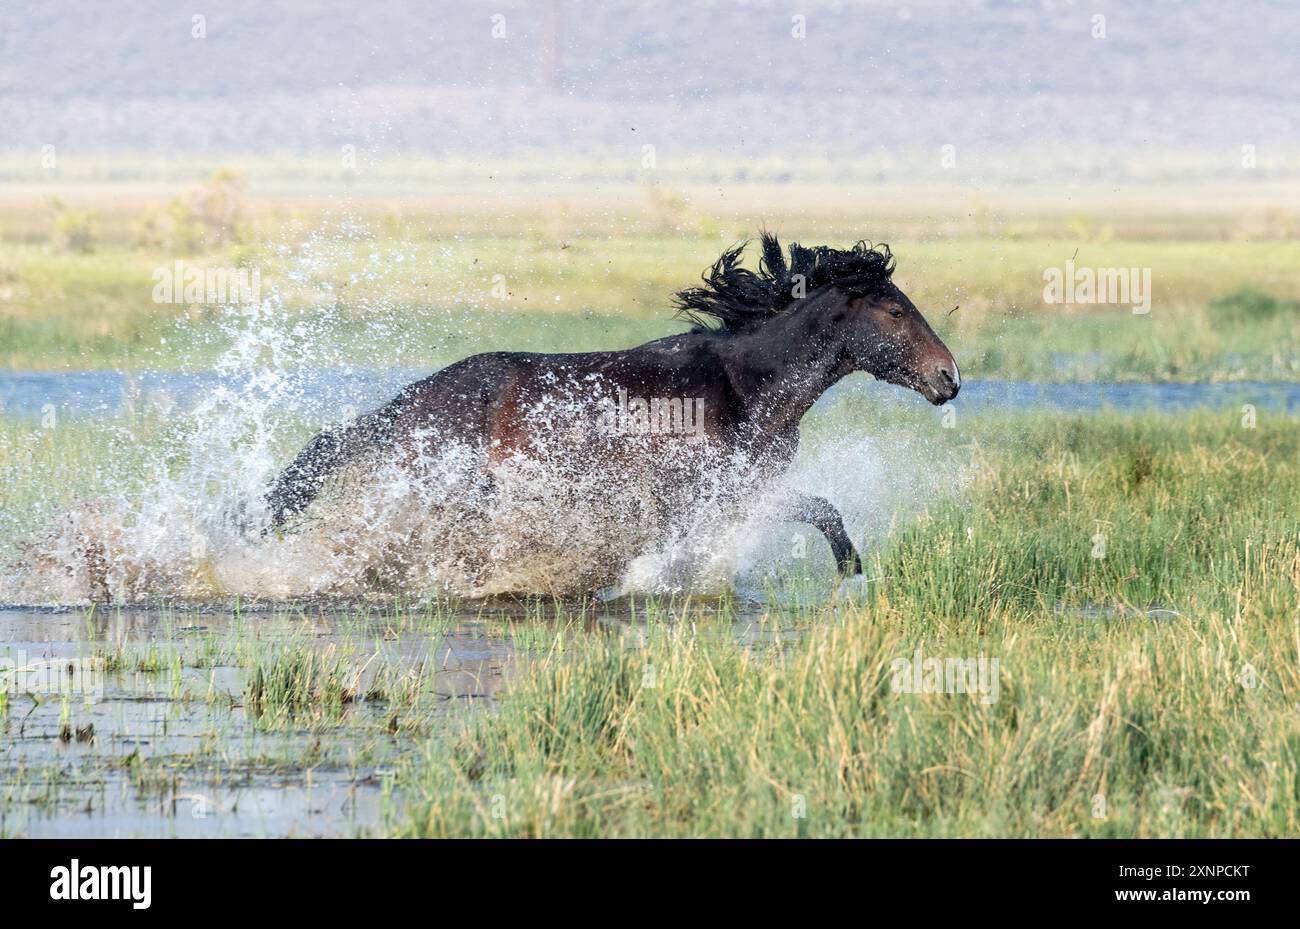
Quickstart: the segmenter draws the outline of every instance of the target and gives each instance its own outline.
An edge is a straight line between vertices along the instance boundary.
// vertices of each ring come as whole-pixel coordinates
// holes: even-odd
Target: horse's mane
[[[725,251],[702,277],[705,285],[678,291],[674,300],[678,317],[694,322],[696,331],[733,332],[779,313],[796,301],[797,276],[802,276],[804,297],[832,283],[852,296],[873,296],[890,286],[895,262],[887,245],[874,246],[861,240],[849,250],[841,250],[823,246],[807,248],[794,243],[790,245],[788,263],[776,235],[764,232],[761,237],[762,258],[757,272],[738,266],[748,241],[742,242]]]

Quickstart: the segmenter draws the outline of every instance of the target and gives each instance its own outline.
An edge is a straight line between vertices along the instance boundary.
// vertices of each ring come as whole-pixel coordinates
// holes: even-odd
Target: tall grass
[[[402,835],[708,836],[1282,836],[1300,828],[1300,554],[1295,505],[1300,498],[1300,427],[1291,419],[1252,431],[1205,414],[1162,418],[1073,418],[1009,421],[1005,451],[990,453],[969,503],[939,508],[872,554],[871,590],[860,602],[831,604],[795,639],[772,636],[766,646],[741,645],[728,625],[691,615],[649,625],[643,638],[578,635],[521,669],[496,713],[475,718],[455,741],[435,741],[402,776],[406,808],[389,826]],[[997,700],[984,704],[977,694],[897,692],[893,661],[922,656],[998,659]]]

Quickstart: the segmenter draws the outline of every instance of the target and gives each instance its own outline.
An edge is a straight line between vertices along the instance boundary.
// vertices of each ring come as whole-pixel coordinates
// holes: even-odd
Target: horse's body
[[[744,497],[781,474],[797,453],[800,419],[824,391],[847,374],[861,369],[916,390],[936,404],[955,396],[961,384],[954,360],[908,299],[889,281],[893,265],[888,251],[860,245],[851,251],[792,248],[789,269],[775,239],[764,235],[764,265],[760,275],[738,267],[740,247],[724,254],[701,287],[678,294],[679,307],[698,322],[707,317],[720,323],[619,351],[555,354],[493,352],[469,357],[409,386],[384,407],[316,437],[281,474],[267,498],[276,527],[308,505],[336,469],[368,453],[390,454],[418,469],[423,450],[453,441],[469,448],[489,485],[494,467],[528,458],[548,460],[559,483],[602,469],[618,476],[659,478],[657,486],[671,489],[679,505],[711,470],[731,468],[732,489],[710,503],[742,507]],[[860,560],[834,507],[823,498],[800,496],[783,502],[787,518],[811,523],[828,538],[841,573],[861,573]]]

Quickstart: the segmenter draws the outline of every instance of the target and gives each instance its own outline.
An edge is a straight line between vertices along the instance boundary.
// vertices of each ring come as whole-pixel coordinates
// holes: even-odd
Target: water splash
[[[332,396],[310,393],[305,373],[326,365],[348,371],[339,333],[381,344],[401,336],[401,325],[456,325],[433,310],[399,322],[395,307],[380,303],[357,310],[337,297],[336,270],[361,245],[371,249],[348,283],[397,287],[414,270],[403,254],[373,246],[363,229],[346,225],[280,253],[292,262],[282,289],[271,289],[265,300],[222,307],[217,385],[192,407],[175,411],[137,474],[125,475],[105,461],[99,490],[42,526],[31,525],[21,552],[0,574],[0,602],[34,604],[143,603],[169,599],[204,602],[402,595],[573,594],[602,589],[617,593],[740,590],[759,598],[763,578],[791,562],[833,582],[833,565],[815,530],[777,519],[776,504],[793,490],[826,496],[840,507],[855,541],[876,537],[895,515],[962,488],[960,469],[915,468],[938,453],[919,436],[867,437],[861,428],[847,428],[807,446],[790,473],[773,487],[755,485],[749,462],[716,456],[699,468],[701,449],[672,443],[643,451],[652,468],[628,468],[626,461],[577,467],[564,442],[579,420],[590,419],[590,395],[556,386],[536,410],[543,440],[530,453],[494,463],[487,478],[473,449],[429,434],[413,444],[416,453],[355,461],[287,531],[270,531],[265,496],[270,483],[311,430],[355,416]],[[449,296],[464,307],[482,298],[465,285]],[[128,422],[121,440],[138,440]]]

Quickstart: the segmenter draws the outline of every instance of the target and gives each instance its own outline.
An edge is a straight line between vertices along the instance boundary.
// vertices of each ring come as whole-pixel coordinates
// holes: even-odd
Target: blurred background
[[[808,244],[889,241],[900,259],[899,281],[930,314],[962,307],[943,324],[970,377],[1046,380],[1285,380],[1297,377],[1300,208],[1300,19],[1288,3],[1124,3],[1011,0],[660,4],[640,2],[230,2],[194,9],[161,0],[123,0],[104,7],[61,2],[0,8],[0,363],[11,369],[196,368],[212,364],[228,346],[210,301],[155,302],[155,273],[166,267],[257,268],[263,287],[303,313],[330,313],[330,357],[301,360],[418,366],[441,364],[485,342],[496,348],[613,347],[674,330],[667,302],[727,245],[765,228]],[[1126,306],[1045,304],[1043,274],[1070,259],[1082,267],[1151,268],[1153,312],[1137,319]]]

